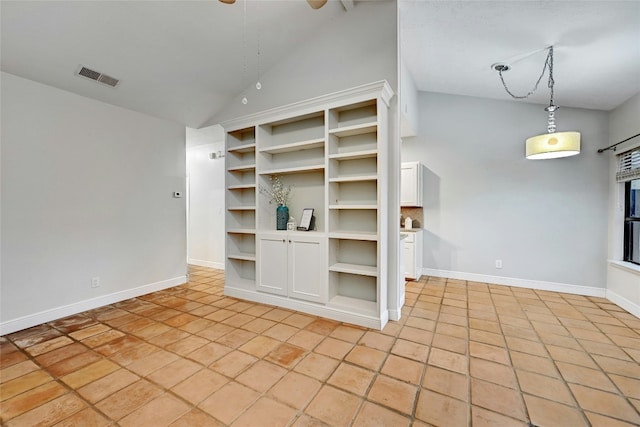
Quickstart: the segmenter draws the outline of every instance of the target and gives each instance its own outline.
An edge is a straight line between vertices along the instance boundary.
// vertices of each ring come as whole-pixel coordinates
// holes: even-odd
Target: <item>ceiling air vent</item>
[[[76,73],[79,75],[93,80],[111,87],[116,87],[120,81],[117,79],[112,77],[90,69],[83,66],[81,66],[80,70]]]

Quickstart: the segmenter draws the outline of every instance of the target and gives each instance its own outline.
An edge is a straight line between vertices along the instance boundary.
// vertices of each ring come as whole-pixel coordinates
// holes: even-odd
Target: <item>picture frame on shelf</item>
[[[302,212],[300,223],[298,227],[297,226],[297,230],[302,231],[308,231],[312,229],[313,217],[314,208],[304,208]]]

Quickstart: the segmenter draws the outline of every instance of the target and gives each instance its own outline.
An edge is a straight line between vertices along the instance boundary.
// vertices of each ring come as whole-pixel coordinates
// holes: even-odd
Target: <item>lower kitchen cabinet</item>
[[[423,230],[413,231],[406,231],[408,232],[402,231],[408,235],[403,241],[404,243],[404,256],[405,278],[410,279],[418,280],[422,274],[423,240]]]

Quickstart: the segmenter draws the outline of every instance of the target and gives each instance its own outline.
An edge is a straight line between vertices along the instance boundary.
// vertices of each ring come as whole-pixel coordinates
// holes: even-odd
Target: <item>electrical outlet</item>
[[[91,286],[92,288],[96,288],[100,286],[100,277],[93,277],[91,280]]]
[[[502,261],[503,260],[497,259],[499,260],[495,260],[495,268],[497,269],[501,269],[503,268]]]

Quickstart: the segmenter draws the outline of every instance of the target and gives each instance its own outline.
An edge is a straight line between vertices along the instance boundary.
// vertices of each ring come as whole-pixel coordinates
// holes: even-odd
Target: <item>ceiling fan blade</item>
[[[227,4],[231,4],[235,3],[236,0],[218,0],[221,2]]]
[[[327,2],[327,0],[307,0],[308,4],[314,9],[318,9],[325,5]]]

